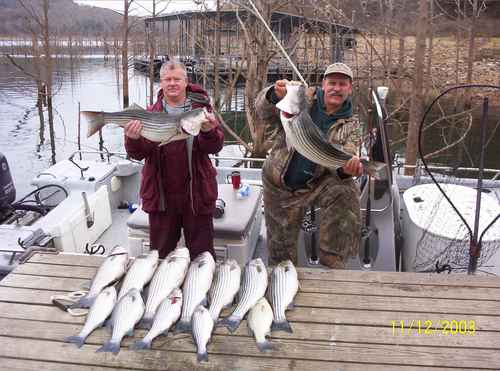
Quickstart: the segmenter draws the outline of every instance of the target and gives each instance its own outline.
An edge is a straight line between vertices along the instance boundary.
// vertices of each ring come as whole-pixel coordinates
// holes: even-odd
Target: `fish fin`
[[[79,348],[81,348],[82,347],[85,341],[85,338],[81,336],[69,336],[64,339],[65,342],[77,344],[75,345]]]
[[[286,309],[289,310],[294,310],[295,308],[294,302],[292,302],[294,301],[290,302]]]
[[[151,342],[144,341],[144,339],[135,342],[129,346],[129,349],[132,350],[151,349]]]
[[[385,163],[376,161],[369,161],[362,159],[361,161],[365,167],[366,168],[366,172],[373,177],[378,180],[383,180],[388,179],[388,171],[387,166]]]
[[[271,330],[274,331],[285,331],[283,332],[293,333],[293,331],[288,321],[286,320],[279,322],[273,321],[272,323]]]
[[[104,325],[105,328],[109,330],[111,330],[113,326],[112,322],[112,318],[108,318],[110,319],[105,320]]]
[[[206,350],[205,352],[201,353],[197,353],[197,360],[198,362],[202,362],[203,361],[208,362],[208,354]]]
[[[118,353],[120,349],[120,343],[109,340],[110,341],[105,342],[101,347],[96,350],[96,352],[111,352],[114,354],[118,354]]]
[[[192,326],[190,322],[186,321],[179,321],[176,326],[175,329],[175,331],[176,333],[191,332],[192,328]]]
[[[136,103],[132,103],[129,107],[125,108],[124,111],[133,110],[144,110],[145,112],[145,109],[138,104]]]
[[[87,122],[88,122],[87,137],[89,137],[93,135],[97,132],[105,125],[103,112],[91,111],[82,111],[81,113]]]
[[[261,342],[257,342],[256,344],[260,352],[265,352],[269,350],[275,349],[275,348],[267,339]]]
[[[285,134],[285,139],[287,150],[290,151],[293,147],[290,143],[290,142],[287,136]]]
[[[154,319],[152,318],[148,318],[144,317],[137,325],[136,327],[142,329],[151,329],[152,324]]]
[[[220,323],[221,326],[223,326],[227,327],[230,332],[233,333],[234,333],[239,326],[240,322],[241,322],[241,318],[231,315],[231,316],[224,318]]]
[[[97,297],[90,297],[87,295],[83,297],[78,301],[78,302],[71,306],[72,309],[83,308],[90,308],[94,302],[96,298]]]
[[[200,303],[200,305],[207,307],[208,305],[208,300],[207,296],[205,296]]]

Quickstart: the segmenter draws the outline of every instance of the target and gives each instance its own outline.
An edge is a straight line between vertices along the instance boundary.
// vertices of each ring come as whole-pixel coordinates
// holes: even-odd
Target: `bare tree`
[[[129,28],[129,13],[130,7],[135,0],[124,0],[124,10],[122,28],[122,46],[121,50],[122,70],[123,97],[123,107],[125,108],[129,106],[129,98],[128,75],[128,42],[130,29]]]
[[[52,155],[51,160],[54,165],[56,161],[55,150],[54,114],[53,113],[53,85],[52,81],[53,69],[52,52],[50,40],[49,17],[49,0],[44,0],[40,3],[27,2],[23,0],[18,0],[19,5],[22,7],[26,15],[27,25],[32,37],[32,53],[34,57],[34,73],[29,72],[27,69],[21,66],[11,57],[7,56],[11,63],[35,80],[37,85],[37,105],[40,122],[40,143],[42,144],[44,140],[45,121],[43,111],[43,105],[47,106],[49,126],[49,133]],[[38,45],[40,35],[43,52],[43,60],[40,56]],[[41,8],[36,5],[41,5]]]
[[[252,153],[252,157],[265,157],[270,147],[270,142],[266,140],[266,127],[258,123],[258,119],[254,104],[258,92],[264,88],[267,82],[267,76],[269,63],[276,53],[274,46],[270,43],[271,41],[268,33],[261,21],[254,16],[254,11],[242,3],[238,3],[250,14],[244,21],[238,14],[238,20],[242,29],[246,47],[244,51],[244,55],[246,62],[245,106],[246,120],[253,143]],[[254,2],[265,22],[269,24],[273,13],[283,7],[287,2],[276,1],[271,3],[260,0]]]
[[[149,104],[152,105],[154,101],[154,90],[155,68],[156,46],[156,24],[153,20],[153,22],[146,23],[146,33],[148,45],[149,55]],[[152,0],[152,10],[151,15],[153,18],[163,13],[167,8],[171,0],[163,1],[165,0]],[[158,11],[157,5],[165,5],[162,9]]]
[[[417,23],[415,57],[415,68],[413,82],[412,97],[410,107],[410,115],[408,129],[408,135],[406,145],[405,159],[406,165],[416,165],[419,120],[421,117],[423,102],[423,84],[424,64],[426,45],[426,36],[428,25],[429,8],[428,0],[419,0],[419,13]],[[405,175],[413,175],[414,169],[412,168],[406,168]]]

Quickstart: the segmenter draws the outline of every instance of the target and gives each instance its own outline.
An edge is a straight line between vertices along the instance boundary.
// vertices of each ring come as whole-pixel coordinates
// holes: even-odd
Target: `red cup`
[[[241,184],[241,176],[239,171],[233,171],[230,176],[231,178],[231,182],[234,190],[236,190],[240,188]]]

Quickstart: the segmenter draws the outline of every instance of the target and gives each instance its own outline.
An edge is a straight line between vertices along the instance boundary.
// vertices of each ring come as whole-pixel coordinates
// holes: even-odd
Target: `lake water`
[[[36,86],[34,81],[7,62],[0,65],[0,110],[1,116],[0,151],[7,157],[16,188],[18,198],[31,191],[30,181],[37,174],[51,165],[51,150],[47,125],[45,131],[45,143],[40,145],[40,128],[36,103]],[[95,110],[112,111],[122,109],[122,91],[114,61],[106,62],[102,59],[80,59],[73,63],[68,59],[60,59],[57,66],[54,87],[55,95],[53,101],[55,112],[56,162],[69,157],[77,148],[78,126],[78,102],[83,110]],[[129,88],[130,102],[144,106],[148,104],[149,79],[145,75],[130,69],[129,74]],[[103,128],[104,145],[109,151],[124,152],[123,141],[123,130],[115,126],[107,126]],[[98,135],[86,139],[86,125],[82,119],[81,140],[82,150],[95,150],[99,148]],[[21,59],[17,61],[24,66],[30,67],[30,60]],[[160,87],[155,81],[155,91]]]

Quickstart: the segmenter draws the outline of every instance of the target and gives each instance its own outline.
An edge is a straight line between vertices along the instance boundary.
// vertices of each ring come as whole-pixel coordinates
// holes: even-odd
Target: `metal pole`
[[[486,138],[487,118],[489,102],[488,96],[483,99],[483,105],[480,125],[480,158],[477,188],[475,215],[475,219],[473,233],[470,243],[470,257],[468,269],[468,274],[474,274],[477,267],[477,262],[480,255],[481,246],[478,242],[479,223],[483,180],[484,160],[486,148],[485,149]]]

